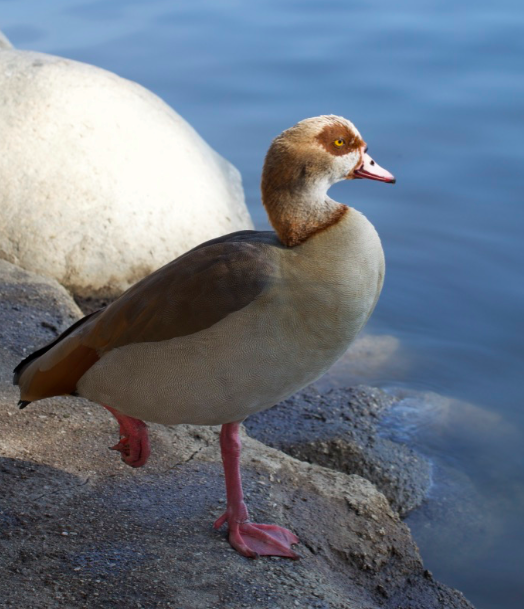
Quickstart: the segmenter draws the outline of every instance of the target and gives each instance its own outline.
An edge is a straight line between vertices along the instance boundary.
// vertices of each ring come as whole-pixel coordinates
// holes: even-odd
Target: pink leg
[[[103,405],[118,421],[120,428],[120,441],[110,449],[120,451],[124,462],[132,467],[138,468],[145,464],[150,454],[150,447],[146,423],[138,419],[124,415],[115,409],[105,405]]]
[[[296,559],[300,558],[291,548],[291,544],[299,543],[299,539],[287,529],[274,525],[250,523],[247,508],[244,502],[240,470],[240,461],[241,443],[239,435],[239,423],[229,423],[222,426],[220,436],[220,443],[225,476],[227,500],[227,510],[213,525],[217,529],[227,522],[229,529],[229,541],[232,547],[245,557],[256,558],[261,555],[281,556]]]

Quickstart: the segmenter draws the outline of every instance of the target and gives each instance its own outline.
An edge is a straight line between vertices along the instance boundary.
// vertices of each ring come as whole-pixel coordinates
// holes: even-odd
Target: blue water
[[[475,408],[453,401],[446,425],[421,423],[413,416],[411,441],[471,484],[473,501],[487,518],[458,542],[451,523],[417,514],[408,519],[427,565],[439,579],[462,590],[479,609],[521,609],[524,605],[524,418],[523,282],[524,243],[524,5],[521,0],[414,1],[286,1],[194,0],[190,3],[158,0],[47,0],[0,1],[0,27],[17,47],[63,55],[110,69],[155,91],[185,117],[212,146],[241,169],[249,208],[259,228],[268,226],[259,201],[259,173],[270,138],[304,117],[328,113],[342,114],[354,121],[368,143],[372,157],[398,177],[396,187],[364,181],[336,185],[330,195],[362,210],[376,226],[383,240],[388,268],[385,289],[370,325],[371,332],[398,337],[407,366],[382,370],[373,381],[384,386],[435,391],[473,404]]]

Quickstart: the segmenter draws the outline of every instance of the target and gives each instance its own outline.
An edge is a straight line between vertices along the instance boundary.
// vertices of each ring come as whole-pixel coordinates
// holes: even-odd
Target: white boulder
[[[54,278],[78,295],[115,296],[140,278],[197,244],[225,233],[253,227],[245,204],[239,171],[209,147],[187,122],[155,95],[137,84],[90,65],[40,53],[11,49],[5,44],[0,47],[0,246],[0,257],[31,271]]]

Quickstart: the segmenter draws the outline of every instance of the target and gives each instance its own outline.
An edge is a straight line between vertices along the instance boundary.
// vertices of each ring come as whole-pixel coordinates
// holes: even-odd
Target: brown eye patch
[[[339,123],[328,125],[323,129],[317,137],[318,141],[327,151],[336,156],[341,156],[361,148],[364,144],[361,138],[346,126]],[[344,141],[341,146],[340,141]]]

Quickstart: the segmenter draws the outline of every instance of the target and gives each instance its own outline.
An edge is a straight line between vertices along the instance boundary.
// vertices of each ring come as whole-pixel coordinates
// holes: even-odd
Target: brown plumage
[[[282,247],[271,233],[244,231],[221,237],[202,244],[148,276],[130,288],[118,299],[107,307],[80,320],[49,345],[22,361],[15,370],[14,381],[21,388],[21,401],[28,402],[59,395],[76,394],[78,381],[92,365],[113,349],[136,343],[162,341],[195,333],[210,327],[228,315],[245,307],[262,291],[274,271],[270,259],[260,256],[260,247]],[[251,272],[256,266],[257,272]]]

